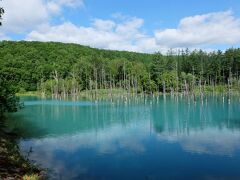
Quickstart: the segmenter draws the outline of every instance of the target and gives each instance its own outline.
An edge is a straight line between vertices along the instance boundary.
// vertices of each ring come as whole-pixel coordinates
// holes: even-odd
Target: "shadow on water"
[[[4,125],[6,126],[7,131],[12,133],[16,135],[19,139],[26,139],[37,138],[41,138],[48,134],[47,130],[40,127],[35,124],[33,123],[35,122],[27,121],[24,115],[14,115],[14,118],[12,115],[8,115],[5,119],[4,121]]]
[[[75,134],[81,132],[87,132],[92,131],[96,132],[105,129],[114,125],[115,124],[120,124],[123,126],[127,126],[133,118],[139,114],[137,108],[143,109],[142,113],[145,113],[144,107],[132,107],[132,109],[128,109],[128,106],[123,102],[119,102],[118,104],[114,104],[109,102],[99,102],[97,103],[88,101],[78,102],[65,101],[53,100],[43,100],[31,97],[31,99],[27,99],[25,96],[25,108],[14,114],[9,114],[7,124],[8,128],[18,132],[21,138],[43,138],[47,136],[62,136],[71,134]]]

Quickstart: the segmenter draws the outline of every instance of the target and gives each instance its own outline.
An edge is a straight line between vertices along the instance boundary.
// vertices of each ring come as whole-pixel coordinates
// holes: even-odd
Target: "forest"
[[[57,97],[63,96],[76,95],[84,91],[89,91],[93,93],[97,93],[101,90],[107,90],[112,94],[117,89],[121,89],[128,93],[142,93],[146,94],[161,93],[169,93],[174,94],[179,93],[183,94],[198,93],[202,94],[206,92],[215,93],[215,92],[230,93],[239,92],[240,82],[239,78],[240,74],[240,49],[231,48],[224,52],[218,51],[208,53],[201,50],[190,51],[189,49],[175,51],[170,49],[165,56],[159,52],[153,54],[149,54],[121,51],[103,50],[75,44],[68,44],[53,42],[31,42],[21,41],[17,42],[9,41],[2,41],[0,44],[0,70],[1,78],[4,79],[13,86],[15,92],[37,91],[43,95],[53,95]]]

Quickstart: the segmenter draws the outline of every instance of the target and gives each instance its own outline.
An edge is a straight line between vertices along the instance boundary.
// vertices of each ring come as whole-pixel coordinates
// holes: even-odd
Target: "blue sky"
[[[197,49],[201,48],[209,51],[219,49],[223,50],[230,47],[238,47],[240,44],[240,4],[239,0],[201,0],[196,1],[192,0],[183,0],[179,1],[169,0],[150,0],[146,1],[128,0],[111,0],[25,0],[22,7],[22,1],[14,0],[3,0],[1,3],[6,12],[4,16],[3,25],[0,29],[0,40],[28,40],[47,41],[72,42],[99,48],[135,51],[142,52],[152,52],[159,51],[166,52],[168,48],[178,49],[184,48]]]
[[[180,0],[182,1],[176,0],[120,0],[105,0],[101,1],[93,0],[86,0],[85,3],[85,8],[80,12],[77,8],[75,11],[67,9],[63,12],[67,15],[67,19],[72,20],[76,23],[82,23],[85,25],[89,25],[89,19],[95,17],[106,19],[110,18],[112,14],[116,13],[120,13],[145,19],[145,25],[150,31],[154,28],[169,28],[174,27],[178,24],[179,20],[185,17],[192,16],[200,14],[204,14],[212,12],[216,12],[229,10],[233,10],[234,13],[240,15],[240,2],[237,0]]]

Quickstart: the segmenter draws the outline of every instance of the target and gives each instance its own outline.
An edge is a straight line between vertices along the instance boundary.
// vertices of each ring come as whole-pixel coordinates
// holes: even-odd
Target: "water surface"
[[[22,134],[19,143],[21,152],[31,160],[45,168],[49,168],[49,176],[53,179],[117,179],[121,180],[136,179],[240,179],[240,104],[236,97],[230,104],[219,97],[212,97],[203,102],[199,101],[195,103],[183,98],[176,99],[171,97],[147,98],[133,98],[121,100],[107,101],[64,101],[26,97],[22,99],[25,104],[25,108],[9,117],[8,127]]]

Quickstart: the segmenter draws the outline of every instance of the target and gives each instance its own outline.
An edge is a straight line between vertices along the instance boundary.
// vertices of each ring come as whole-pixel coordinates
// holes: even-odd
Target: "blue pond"
[[[113,101],[104,100],[96,102],[83,100],[75,101],[68,100],[63,101],[30,97],[21,98],[26,107],[16,113],[9,115],[8,127],[20,133],[19,146],[22,154],[42,167],[47,168],[50,179],[100,179],[104,180],[112,179],[116,180],[143,179],[240,179],[240,104],[238,98],[233,98],[230,104],[219,97],[210,97],[206,100],[194,102],[183,98],[160,97],[156,98],[144,98],[136,97],[125,100],[117,99]]]

